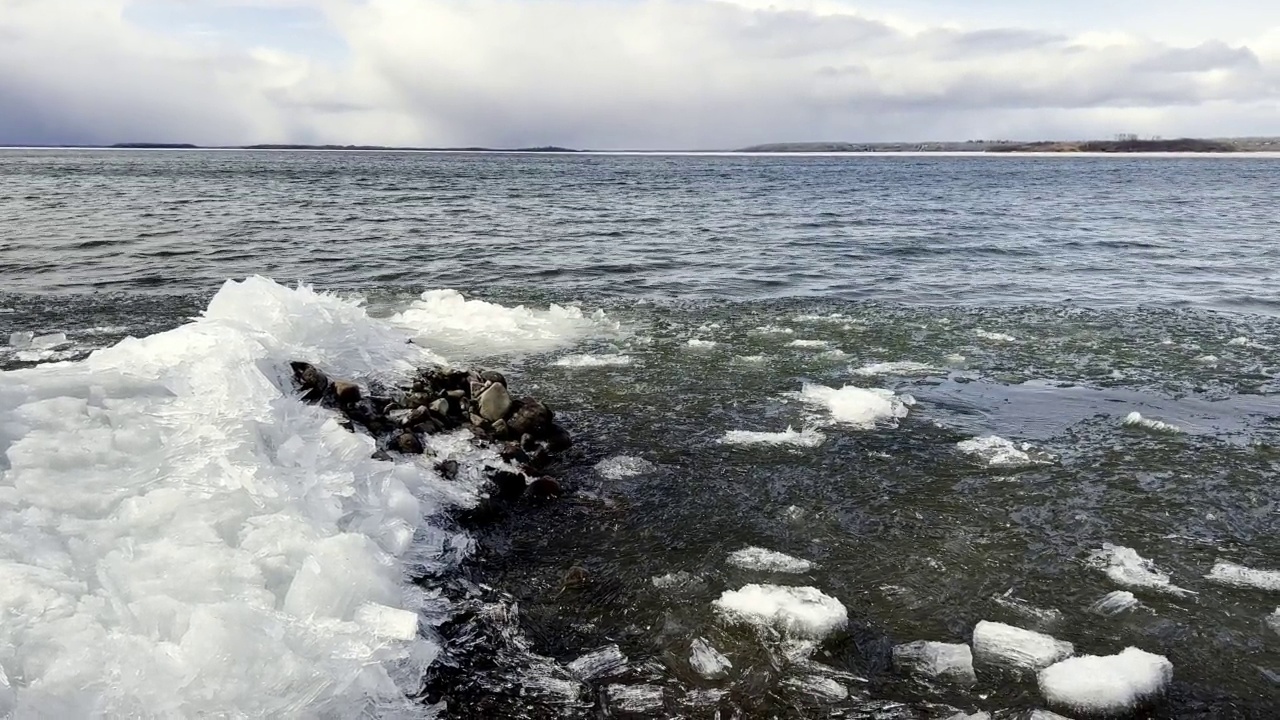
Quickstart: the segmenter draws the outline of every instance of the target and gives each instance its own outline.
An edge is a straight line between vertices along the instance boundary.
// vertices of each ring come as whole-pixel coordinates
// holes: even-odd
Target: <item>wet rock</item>
[[[572,439],[570,434],[562,427],[553,423],[547,435],[548,449],[552,452],[562,452],[569,449],[572,445]]]
[[[481,374],[481,378],[490,383],[500,384],[505,387],[507,385],[507,381],[505,377],[502,373],[495,371],[486,371]]]
[[[459,463],[455,460],[446,460],[437,464],[435,468],[444,479],[451,480],[456,479],[459,471]]]
[[[428,393],[411,393],[405,397],[403,403],[404,407],[411,409],[415,409],[421,407],[427,407],[434,401],[434,397]]]
[[[467,396],[467,392],[464,390],[458,389],[460,390],[456,390],[448,391],[444,396],[455,400],[461,400]]]
[[[495,437],[501,440],[504,440],[510,437],[510,432],[505,420],[499,419],[492,422],[492,429]]]
[[[505,461],[519,464],[528,462],[530,458],[524,449],[514,443],[507,443],[500,451],[500,457]]]
[[[295,382],[304,393],[303,399],[309,402],[318,402],[329,388],[330,382],[326,375],[309,363],[296,361],[291,363],[291,368],[293,372]]]
[[[447,417],[450,413],[450,406],[447,399],[441,398],[432,402],[429,406],[430,411],[442,417]]]
[[[520,439],[520,445],[525,451],[532,452],[537,449],[538,445],[537,441],[532,436],[525,432]]]
[[[469,419],[470,423],[474,426],[480,427],[485,425],[485,419],[477,414],[473,413],[469,415]]]
[[[499,495],[505,497],[517,497],[523,494],[526,489],[526,479],[522,474],[504,470],[500,470],[495,472],[491,475],[491,479],[496,487]]]
[[[424,450],[422,443],[414,433],[410,432],[403,432],[395,440],[394,449],[404,454],[422,454]]]
[[[358,385],[347,381],[338,380],[333,382],[332,386],[336,399],[340,404],[349,405],[360,401],[362,394]]]
[[[512,401],[504,384],[492,383],[479,397],[479,414],[487,420],[496,421],[503,419],[511,409]]]
[[[535,500],[546,500],[560,497],[562,492],[560,483],[553,478],[544,476],[537,479],[530,483],[527,490],[530,497]]]
[[[527,434],[535,438],[541,437],[550,430],[553,425],[553,413],[541,402],[531,397],[523,397],[515,407],[506,421],[508,427],[512,433],[521,436]]]
[[[537,470],[542,470],[548,467],[552,461],[552,456],[545,448],[540,448],[527,458],[526,464]]]

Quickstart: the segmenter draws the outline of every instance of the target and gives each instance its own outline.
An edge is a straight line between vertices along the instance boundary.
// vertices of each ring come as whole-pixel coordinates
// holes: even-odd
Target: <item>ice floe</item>
[[[731,565],[750,570],[766,571],[786,573],[799,573],[808,571],[813,567],[813,563],[807,560],[796,558],[786,554],[758,547],[748,547],[731,553],[728,557],[728,561]]]
[[[1139,555],[1134,549],[1105,543],[1101,549],[1092,553],[1089,560],[1093,566],[1103,570],[1110,579],[1120,585],[1143,588],[1176,595],[1195,594],[1172,584],[1170,576],[1156,567],[1153,562]]]
[[[606,687],[606,693],[610,707],[619,712],[651,715],[662,710],[664,705],[664,691],[662,687],[653,685],[624,685],[616,684]]]
[[[743,622],[776,630],[793,637],[819,639],[846,626],[848,619],[847,610],[840,601],[812,587],[798,587],[752,584],[735,591],[726,591],[713,603],[716,610],[731,622]]]
[[[1151,431],[1160,433],[1177,434],[1183,432],[1180,428],[1174,425],[1158,420],[1147,418],[1140,413],[1135,411],[1128,414],[1122,423],[1127,426],[1144,428]]]
[[[568,355],[557,360],[552,364],[558,367],[577,368],[618,367],[630,366],[633,360],[630,356],[623,354],[578,354],[576,355]]]
[[[957,448],[963,453],[973,457],[988,467],[1000,469],[1007,469],[1049,464],[1055,460],[1053,456],[1037,449],[1028,443],[1018,443],[995,435],[972,438],[958,443]]]
[[[1226,585],[1252,588],[1271,591],[1280,591],[1280,571],[1268,570],[1259,570],[1219,560],[1205,577],[1211,581]]]
[[[713,340],[700,339],[696,338],[691,338],[686,341],[686,346],[691,349],[710,349],[715,347],[719,344]]]
[[[930,679],[934,679],[967,687],[976,683],[976,674],[974,668],[972,651],[969,645],[944,643],[922,640],[896,646],[892,650],[893,664],[900,671]]]
[[[712,680],[725,678],[733,667],[731,661],[702,638],[696,638],[691,642],[689,659],[690,667],[701,677]]]
[[[792,691],[804,696],[812,701],[824,704],[832,704],[841,702],[849,698],[849,692],[846,687],[834,679],[820,675],[808,675],[800,677],[786,679],[783,684]]]
[[[1018,340],[1015,337],[1004,333],[993,332],[982,329],[977,329],[974,334],[979,337],[988,340],[999,342],[1015,342]]]
[[[791,347],[814,349],[819,349],[828,347],[830,343],[824,340],[808,339],[796,339],[787,344]]]
[[[801,431],[796,431],[789,426],[784,432],[769,432],[734,430],[727,431],[720,442],[729,445],[787,445],[806,448],[812,448],[821,445],[826,439],[824,434],[813,428],[807,428]]]
[[[1106,616],[1113,616],[1136,608],[1141,604],[1131,591],[1114,591],[1107,594],[1091,605],[1089,610],[1096,614]]]
[[[852,373],[863,376],[891,375],[896,376],[911,376],[926,375],[936,372],[935,368],[930,365],[913,361],[894,361],[869,364],[855,369]]]
[[[1071,643],[1058,640],[1048,635],[1000,623],[980,621],[974,629],[972,641],[973,652],[980,661],[1017,669],[1039,670],[1071,656],[1075,651]]]
[[[617,675],[626,669],[628,660],[617,645],[610,645],[584,655],[569,663],[567,669],[574,677],[581,681],[586,682]]]
[[[622,455],[608,458],[597,463],[595,467],[596,472],[607,479],[614,480],[637,476],[653,471],[657,467],[652,463],[640,457]]]
[[[1041,671],[1038,677],[1040,690],[1050,704],[1077,712],[1101,714],[1127,712],[1159,696],[1172,679],[1173,667],[1167,658],[1130,647],[1115,656],[1082,656],[1066,659]]]
[[[908,407],[915,402],[909,395],[900,397],[890,390],[877,388],[869,389],[852,386],[845,386],[838,389],[816,384],[805,384],[799,394],[800,399],[808,404],[824,408],[835,422],[861,429],[871,429],[879,424],[894,425],[908,414]]]

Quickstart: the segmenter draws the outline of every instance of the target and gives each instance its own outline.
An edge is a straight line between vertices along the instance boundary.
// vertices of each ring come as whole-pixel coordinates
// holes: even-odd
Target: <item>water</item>
[[[889,647],[914,640],[966,643],[979,620],[998,621],[1052,634],[1084,653],[1110,655],[1132,645],[1172,660],[1175,680],[1160,717],[1265,717],[1280,699],[1280,637],[1267,623],[1280,601],[1273,591],[1227,586],[1204,578],[1218,561],[1280,570],[1276,523],[1280,461],[1280,246],[1272,194],[1280,164],[1261,158],[850,158],[7,151],[0,154],[0,338],[66,334],[65,345],[0,347],[0,363],[10,370],[84,357],[91,350],[177,326],[200,313],[224,280],[258,273],[366,298],[372,323],[388,323],[453,360],[491,365],[557,407],[579,439],[576,459],[560,470],[572,496],[467,529],[479,544],[470,560],[429,581],[456,604],[515,602],[487,624],[519,635],[480,643],[503,662],[434,669],[427,695],[451,701],[451,716],[574,715],[636,702],[645,716],[710,713],[694,690],[727,690],[719,706],[752,716],[859,716],[876,709],[908,718],[1045,706],[1033,680],[983,670],[970,690],[921,682],[890,667]],[[824,641],[812,659],[867,682],[822,673],[787,655],[785,643],[718,618],[712,604],[725,591],[765,582],[816,588],[846,605],[851,626]],[[802,398],[804,386],[846,386],[891,390],[907,413],[862,427]],[[616,643],[629,662],[622,675],[593,679],[573,703],[528,688],[582,655]],[[1193,595],[1122,585],[1089,558],[1106,544],[1132,548]],[[814,563],[798,574],[733,566],[731,552],[760,547]],[[699,636],[734,664],[726,679],[706,680],[688,667],[689,643]],[[510,308],[577,304],[583,313],[524,313],[418,294],[443,287]],[[960,442],[997,435],[1027,457],[965,454]],[[1113,590],[1132,590],[1141,607],[1110,616],[1089,608]],[[723,442],[733,432],[768,433],[774,443]],[[1125,423],[1131,412],[1172,427]],[[571,567],[585,569],[585,582],[565,582]],[[491,588],[466,599],[467,582]]]

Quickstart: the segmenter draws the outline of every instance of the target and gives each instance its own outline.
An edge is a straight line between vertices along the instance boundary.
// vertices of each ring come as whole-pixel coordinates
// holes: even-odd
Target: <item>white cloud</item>
[[[0,35],[0,142],[108,142],[131,139],[225,143],[271,141],[449,145],[526,145],[550,143],[587,147],[732,147],[755,142],[809,139],[869,140],[989,137],[1086,137],[1121,132],[1210,135],[1275,133],[1272,117],[1280,103],[1280,31],[1256,28],[1248,42],[1206,36],[1175,43],[1100,21],[1095,30],[968,25],[830,0],[610,0],[254,0],[320,12],[347,49],[340,60],[260,47],[250,50],[201,41],[178,30],[134,26],[121,14],[126,0],[5,0]]]

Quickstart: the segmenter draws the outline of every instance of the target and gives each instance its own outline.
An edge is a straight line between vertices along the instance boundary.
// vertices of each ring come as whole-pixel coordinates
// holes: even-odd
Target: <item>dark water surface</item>
[[[1169,657],[1176,671],[1169,702],[1152,717],[1269,717],[1280,704],[1280,625],[1269,626],[1280,592],[1223,586],[1204,578],[1216,561],[1280,570],[1280,161],[1260,158],[716,157],[317,153],[0,151],[0,335],[65,333],[69,343],[48,349],[0,348],[2,368],[77,357],[125,337],[170,328],[197,314],[225,279],[260,274],[366,297],[374,315],[391,316],[430,288],[450,288],[506,306],[568,304],[604,311],[616,328],[538,347],[455,344],[449,357],[497,366],[556,405],[581,440],[581,462],[566,470],[577,496],[484,530],[473,577],[520,604],[518,627],[538,653],[562,662],[612,642],[624,649],[639,681],[667,688],[667,713],[703,717],[680,700],[695,688],[728,689],[726,716],[861,717],[873,710],[909,717],[1044,707],[1033,681],[982,672],[969,692],[907,677],[888,666],[889,646],[918,639],[965,643],[980,619],[1051,632],[1086,654],[1112,654],[1131,645]],[[821,662],[868,681],[844,681],[852,696],[824,704],[789,682],[786,665],[759,635],[717,622],[711,603],[725,591],[756,582],[814,586],[845,603],[854,626],[821,646]],[[805,384],[886,388],[916,401],[897,425],[855,428],[795,397]],[[1106,543],[1133,548],[1193,595],[1118,585],[1088,559]],[[959,451],[958,442],[993,435],[1026,444],[1047,463],[1002,469]],[[774,549],[816,563],[798,576],[732,568],[725,557],[746,545]],[[735,662],[728,681],[702,681],[686,665],[689,639],[703,635]],[[780,432],[789,426],[823,434],[818,446],[722,443],[728,431]],[[604,708],[540,708],[536,694],[514,692],[497,713],[592,715]],[[604,477],[593,464],[619,455],[645,458],[653,468],[630,477]],[[1132,590],[1142,607],[1111,617],[1089,609],[1114,590]],[[592,367],[555,364],[565,354],[626,355],[630,364]],[[486,683],[519,685],[519,666],[490,672]],[[1122,422],[1132,411],[1176,426],[1178,431]],[[690,578],[676,589],[656,587],[652,579],[681,571]],[[592,581],[566,589],[564,571],[577,564]]]

